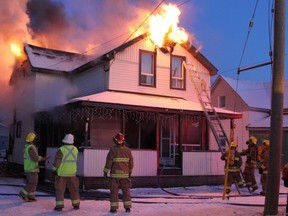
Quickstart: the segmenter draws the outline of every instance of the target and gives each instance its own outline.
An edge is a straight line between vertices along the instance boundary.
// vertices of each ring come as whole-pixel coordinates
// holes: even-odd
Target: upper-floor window
[[[226,101],[225,96],[219,96],[218,101],[218,107],[222,108],[225,107],[226,107]]]
[[[154,88],[156,84],[155,61],[155,53],[153,52],[146,51],[140,50],[140,65],[139,80],[139,84],[141,85],[150,86],[154,86]]]
[[[186,59],[184,57],[176,56],[171,56],[171,70],[170,74],[171,86],[172,89],[185,89],[185,85],[186,81],[185,77],[186,71],[183,65],[183,61]]]

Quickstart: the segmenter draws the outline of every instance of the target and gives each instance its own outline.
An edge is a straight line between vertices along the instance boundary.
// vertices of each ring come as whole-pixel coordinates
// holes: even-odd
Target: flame
[[[13,54],[17,57],[21,57],[23,53],[21,48],[17,45],[15,43],[11,43],[10,46],[10,48]]]
[[[155,15],[150,18],[150,39],[159,47],[163,47],[167,46],[167,41],[169,45],[170,44],[178,43],[180,44],[188,41],[188,36],[184,29],[178,27],[180,12],[176,5],[168,4],[170,5],[163,5],[162,7],[163,11],[159,14]]]

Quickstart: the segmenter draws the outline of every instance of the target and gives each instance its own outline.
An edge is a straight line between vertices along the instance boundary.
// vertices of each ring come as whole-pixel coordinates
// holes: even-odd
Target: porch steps
[[[205,80],[200,78],[199,73],[194,65],[192,65],[193,71],[189,70],[187,65],[185,61],[183,61],[183,65],[187,71],[188,73],[189,78],[193,85],[195,89],[204,112],[208,123],[210,127],[218,145],[222,153],[224,151],[223,150],[227,149],[229,145],[229,141],[228,137],[225,132],[220,120],[219,116],[218,116],[214,107],[211,102],[211,98],[207,92],[207,88]]]
[[[158,175],[162,176],[165,175],[165,176],[168,175],[182,175],[182,170],[180,168],[176,167],[166,167],[158,170]]]

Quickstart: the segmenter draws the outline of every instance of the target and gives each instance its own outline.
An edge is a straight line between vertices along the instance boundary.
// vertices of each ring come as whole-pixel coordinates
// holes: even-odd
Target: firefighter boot
[[[110,209],[110,213],[117,213],[117,210],[113,209]]]
[[[126,208],[125,211],[126,213],[130,213],[131,212],[130,208]]]

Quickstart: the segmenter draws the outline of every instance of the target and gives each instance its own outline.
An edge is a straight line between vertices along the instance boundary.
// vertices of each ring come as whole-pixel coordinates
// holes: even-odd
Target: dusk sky
[[[181,25],[190,32],[194,34],[200,46],[202,46],[201,52],[218,68],[220,74],[225,76],[247,80],[264,81],[272,81],[271,65],[241,72],[239,76],[237,74],[237,67],[243,68],[248,66],[252,66],[264,63],[270,61],[269,53],[270,45],[273,50],[273,42],[270,43],[270,38],[273,38],[273,27],[271,27],[271,22],[273,25],[273,16],[271,13],[271,8],[274,1],[270,0],[217,0],[200,0],[202,1],[191,0],[184,4],[180,9],[189,7],[191,14],[185,9],[181,15],[181,19],[184,19]],[[254,24],[250,31],[246,47],[241,64],[240,63],[241,56],[243,51],[249,28],[249,23],[252,18],[255,8],[258,1],[254,17]],[[285,63],[287,68],[287,50],[285,53]],[[285,79],[288,80],[288,74],[286,68]],[[287,46],[287,32],[286,34],[286,48]],[[287,31],[287,22],[286,24],[286,33]]]

